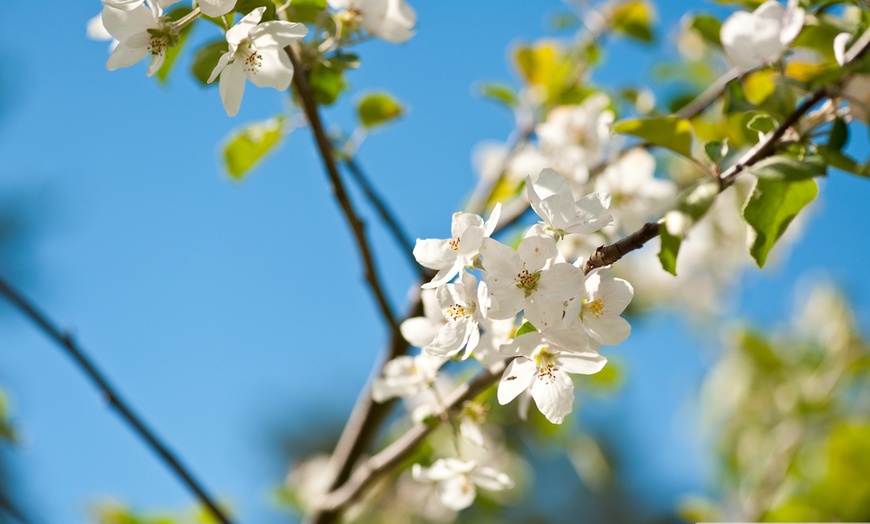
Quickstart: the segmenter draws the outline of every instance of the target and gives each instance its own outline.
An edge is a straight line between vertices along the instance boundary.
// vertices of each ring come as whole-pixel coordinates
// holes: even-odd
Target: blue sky
[[[289,104],[284,93],[248,88],[239,117],[226,118],[216,89],[202,89],[186,74],[187,56],[167,87],[146,78],[144,65],[112,73],[105,70],[106,44],[85,39],[84,25],[101,7],[94,2],[53,2],[36,16],[19,1],[7,6],[7,17],[31,22],[10,24],[0,37],[6,63],[0,81],[0,204],[22,206],[32,228],[26,247],[6,263],[12,279],[78,339],[152,426],[174,447],[212,491],[231,502],[245,522],[277,522],[282,518],[270,501],[270,490],[282,480],[288,465],[277,458],[275,436],[285,431],[321,439],[324,425],[347,412],[384,345],[385,334],[364,283],[352,241],[332,199],[308,132],[300,128],[245,183],[234,183],[221,173],[217,148],[236,125],[271,117]],[[401,122],[371,135],[361,150],[361,161],[414,237],[443,237],[453,213],[474,184],[470,152],[481,140],[504,140],[513,125],[510,116],[473,94],[479,80],[512,80],[508,52],[512,45],[544,36],[543,17],[563,8],[558,1],[417,1],[419,35],[401,47],[370,41],[359,48],[364,66],[350,75],[352,94],[324,114],[327,122],[350,129],[355,98],[361,91],[387,89],[408,105],[410,113]],[[185,508],[192,501],[185,490],[107,407],[70,361],[20,317],[0,306],[0,385],[9,392],[24,442],[9,455],[16,488],[40,522],[82,522],[91,503],[111,496],[144,508]],[[595,410],[621,428],[632,454],[628,485],[661,508],[670,507],[682,491],[705,489],[702,455],[689,407],[715,347],[702,344],[669,315],[657,315],[640,326],[618,351],[630,372],[624,391]],[[867,182],[837,172],[825,181],[820,205],[787,262],[746,275],[740,317],[763,324],[776,323],[790,311],[794,285],[807,271],[826,272],[846,288],[866,319],[870,282],[863,268],[869,252],[861,231]],[[604,87],[642,82],[653,65],[635,45],[617,41],[608,53],[614,63],[596,78]],[[393,304],[402,305],[412,274],[381,228],[370,227]],[[722,9],[701,2],[662,2],[661,27],[671,27],[687,8]],[[866,157],[866,132],[852,139]],[[662,34],[661,57],[671,45]]]

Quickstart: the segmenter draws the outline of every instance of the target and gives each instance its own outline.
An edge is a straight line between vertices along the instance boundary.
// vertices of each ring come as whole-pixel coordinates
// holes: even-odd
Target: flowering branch
[[[320,507],[323,512],[336,513],[359,497],[374,481],[400,463],[433,431],[444,418],[442,415],[456,412],[464,402],[471,400],[496,382],[506,368],[509,360],[504,360],[493,365],[453,391],[444,401],[444,408],[440,414],[435,414],[432,418],[433,422],[429,423],[424,422],[416,424],[390,445],[361,464],[353,473],[349,480],[338,489],[327,495],[321,503]],[[316,519],[311,522],[322,522]]]
[[[55,341],[74,361],[90,380],[101,392],[110,406],[114,408],[134,432],[138,434],[153,451],[193,493],[218,521],[224,524],[230,524],[231,520],[218,506],[216,502],[206,493],[205,489],[175,454],[163,443],[110,383],[69,334],[60,329],[21,294],[12,287],[0,276],[0,293],[5,297],[51,339]]]
[[[288,46],[285,50],[297,73],[293,77],[293,84],[301,102],[302,108],[311,127],[326,172],[331,183],[334,195],[351,229],[365,269],[365,277],[380,309],[383,317],[394,336],[398,333],[398,324],[386,297],[383,284],[375,266],[373,256],[368,246],[368,241],[365,231],[365,224],[353,206],[337,168],[334,151],[320,118],[318,107],[308,83],[306,72],[293,48]]]

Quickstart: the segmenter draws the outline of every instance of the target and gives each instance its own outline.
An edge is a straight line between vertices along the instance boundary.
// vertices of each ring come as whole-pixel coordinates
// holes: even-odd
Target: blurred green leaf
[[[705,154],[712,164],[718,166],[727,154],[728,150],[727,139],[724,143],[719,141],[711,141],[704,144],[704,148]]]
[[[226,170],[231,178],[235,180],[243,180],[252,168],[257,165],[261,160],[273,150],[283,136],[285,117],[280,116],[266,121],[248,125],[235,132],[224,146],[223,155]]]
[[[524,334],[529,333],[538,332],[537,328],[529,322],[525,321],[516,332],[515,337],[518,337]]]
[[[387,123],[403,115],[404,110],[401,104],[388,93],[373,93],[364,96],[357,104],[357,114],[361,124],[365,127],[370,129]]]
[[[803,208],[818,195],[818,187],[815,181],[810,179],[791,182],[760,177],[742,212],[744,218],[756,235],[750,247],[750,252],[759,267],[763,267],[770,251],[777,241],[784,233],[791,222]]]
[[[485,83],[480,86],[479,92],[482,96],[501,104],[511,109],[517,106],[519,102],[518,96],[515,89],[511,85],[496,83]]]
[[[664,147],[691,159],[692,133],[691,124],[688,120],[669,116],[651,118],[623,120],[614,124],[613,128],[615,132],[639,137],[653,144]]]
[[[207,82],[212,72],[216,66],[221,56],[228,51],[228,44],[226,39],[222,38],[210,42],[199,48],[195,54],[193,60],[191,67],[191,71],[194,77],[204,86],[210,85]]]
[[[853,174],[864,177],[870,177],[870,166],[865,164],[861,164],[842,151],[833,149],[826,146],[817,146],[817,150],[819,154],[827,163],[831,167]]]
[[[693,17],[689,25],[693,29],[698,32],[707,43],[719,48],[722,47],[720,36],[721,26],[721,21],[713,15],[701,14]]]
[[[340,95],[348,86],[344,78],[343,69],[334,65],[330,66],[321,62],[316,62],[311,70],[309,80],[309,85],[318,104],[326,106],[331,105],[337,100]]]
[[[644,43],[650,43],[654,40],[653,25],[655,14],[652,5],[645,1],[639,0],[631,0],[618,5],[613,9],[612,14],[613,26],[616,31]]]
[[[840,152],[847,143],[849,138],[849,130],[848,125],[843,118],[838,117],[834,121],[832,125],[827,146],[829,148]]]

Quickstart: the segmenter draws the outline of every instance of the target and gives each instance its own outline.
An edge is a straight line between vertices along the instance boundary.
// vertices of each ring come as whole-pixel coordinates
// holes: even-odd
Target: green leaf
[[[485,83],[480,86],[479,91],[482,96],[501,104],[505,105],[509,108],[513,108],[517,106],[519,102],[518,97],[514,88],[506,84],[494,83]]]
[[[617,6],[612,12],[613,27],[618,32],[645,43],[651,43],[654,39],[652,28],[653,21],[655,18],[655,14],[651,5],[647,2],[639,0],[629,1]]]
[[[828,144],[827,143],[828,148],[839,151],[847,144],[849,137],[849,129],[847,124],[844,119],[838,117],[834,121],[830,133]]]
[[[815,181],[811,179],[801,180],[792,182],[773,179],[759,178],[752,193],[744,206],[742,213],[743,217],[753,230],[755,237],[750,248],[750,252],[759,267],[763,267],[770,251],[777,241],[784,233],[791,222],[803,208],[818,195],[818,187]]]
[[[361,124],[366,128],[371,128],[385,124],[403,115],[404,110],[401,104],[388,93],[372,93],[364,96],[357,104],[357,113]]]
[[[692,133],[692,126],[688,120],[675,117],[656,117],[652,118],[623,120],[614,124],[613,128],[615,132],[637,136],[653,144],[664,147],[691,159]]]
[[[826,173],[826,163],[818,156],[811,156],[801,160],[785,156],[774,156],[761,160],[748,169],[749,171],[762,178],[785,181],[797,181],[804,180],[819,176],[824,176]]]
[[[238,0],[234,8],[234,11],[245,15],[259,7],[265,7],[266,9],[262,17],[262,22],[270,21],[276,19],[276,8],[275,3],[271,0]]]
[[[682,238],[678,236],[674,236],[668,233],[666,225],[662,224],[660,227],[661,247],[658,257],[663,269],[676,277],[676,270],[677,258]]]
[[[771,132],[776,129],[778,125],[775,119],[768,114],[760,111],[748,112],[744,118],[746,122],[745,126],[750,130],[765,134]]]
[[[817,146],[817,150],[819,154],[827,163],[831,167],[853,174],[864,177],[870,177],[870,165],[863,165],[843,152],[839,150],[832,149],[826,146]]]
[[[698,32],[707,43],[719,48],[722,47],[720,36],[722,22],[719,19],[711,15],[701,14],[694,17],[689,25],[693,29]]]
[[[330,105],[334,103],[340,95],[348,86],[344,78],[342,67],[332,67],[321,62],[317,62],[312,69],[309,78],[309,83],[315,99],[320,105]]]
[[[705,154],[712,164],[718,166],[722,160],[727,154],[729,149],[727,143],[727,137],[724,142],[715,141],[711,141],[704,144]]]
[[[525,321],[516,332],[515,337],[518,337],[524,334],[528,333],[537,332],[537,328],[529,322]]]
[[[207,83],[208,79],[218,62],[222,54],[228,52],[228,45],[226,39],[220,39],[210,42],[203,46],[195,53],[191,67],[191,71],[194,77],[204,86],[211,85]]]
[[[291,0],[290,5],[292,7],[303,7],[324,10],[327,8],[327,0]]]
[[[223,154],[226,169],[230,177],[235,180],[243,180],[250,170],[272,151],[284,134],[284,127],[285,117],[279,116],[267,121],[251,124],[242,128],[233,134],[224,147]]]

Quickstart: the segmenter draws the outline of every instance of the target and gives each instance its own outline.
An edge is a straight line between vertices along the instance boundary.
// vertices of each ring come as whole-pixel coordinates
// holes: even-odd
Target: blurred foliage
[[[850,306],[839,292],[828,286],[819,285],[801,294],[799,307],[789,327],[767,334],[747,326],[736,330],[725,353],[712,371],[705,385],[703,409],[711,419],[718,437],[718,450],[722,471],[723,503],[716,513],[727,518],[752,521],[846,521],[870,521],[870,344],[857,327]]]

